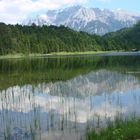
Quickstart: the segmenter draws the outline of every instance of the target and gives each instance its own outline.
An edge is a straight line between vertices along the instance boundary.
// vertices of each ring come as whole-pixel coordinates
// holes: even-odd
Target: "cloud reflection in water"
[[[101,70],[96,72],[91,72],[85,75],[81,75],[79,76],[64,82],[63,81],[59,81],[55,83],[43,83],[36,86],[34,85],[28,85],[11,87],[6,90],[1,91],[0,96],[0,112],[2,117],[3,115],[3,120],[1,120],[2,124],[5,125],[10,116],[14,116],[12,119],[18,114],[25,114],[20,116],[22,121],[24,116],[28,114],[27,124],[30,123],[38,117],[37,119],[40,126],[45,131],[47,124],[45,123],[49,123],[49,127],[58,125],[57,128],[62,130],[62,125],[66,124],[70,126],[70,123],[85,124],[89,121],[96,120],[99,116],[101,120],[108,118],[112,120],[119,114],[125,114],[132,113],[135,106],[135,111],[139,111],[137,107],[140,105],[139,99],[140,95],[140,81],[132,75],[127,75],[121,74],[117,72],[113,72],[105,70]],[[20,128],[20,122],[12,122],[13,127],[18,125]],[[9,112],[9,116],[5,117],[7,112]],[[135,103],[136,99],[139,102]]]

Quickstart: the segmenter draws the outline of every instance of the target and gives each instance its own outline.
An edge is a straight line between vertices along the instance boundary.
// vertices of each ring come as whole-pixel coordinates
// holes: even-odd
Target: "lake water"
[[[134,56],[112,56],[92,56],[49,58],[15,59],[0,60],[0,140],[84,140],[85,136],[86,128],[92,127],[97,128],[104,126],[108,122],[113,121],[117,118],[127,118],[140,116],[140,55]]]

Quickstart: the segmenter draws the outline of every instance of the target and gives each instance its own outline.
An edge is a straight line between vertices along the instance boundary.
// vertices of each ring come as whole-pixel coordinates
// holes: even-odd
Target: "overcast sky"
[[[10,23],[15,24],[15,23],[19,23],[24,19],[25,19],[30,16],[32,16],[38,13],[40,13],[48,10],[49,9],[57,9],[67,7],[73,5],[82,5],[88,7],[100,8],[105,9],[103,8],[111,9],[115,9],[119,8],[130,11],[140,13],[140,0],[0,0],[0,22]]]

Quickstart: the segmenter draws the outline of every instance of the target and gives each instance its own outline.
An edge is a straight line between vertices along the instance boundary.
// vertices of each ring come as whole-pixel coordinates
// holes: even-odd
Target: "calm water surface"
[[[104,126],[107,122],[112,121],[117,117],[122,118],[126,118],[134,116],[140,116],[140,56],[85,56],[81,57],[45,58],[0,60],[0,140],[84,140],[85,129],[88,127],[98,128]]]

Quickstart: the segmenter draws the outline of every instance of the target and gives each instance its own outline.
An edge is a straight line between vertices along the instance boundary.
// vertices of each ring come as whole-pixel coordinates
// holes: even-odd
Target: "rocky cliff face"
[[[26,19],[23,23],[25,25],[31,25],[34,23],[39,26],[46,25],[54,25],[58,26],[63,25],[71,28],[78,31],[83,31],[87,32],[91,34],[97,34],[102,35],[106,33],[118,30],[125,27],[129,27],[136,23],[136,22],[140,20],[140,14],[130,13],[123,10],[119,9],[113,11],[109,10],[106,9],[102,10],[98,8],[87,8],[79,6],[73,6],[75,7],[71,7],[61,10],[50,10],[45,13],[46,14],[39,15],[34,18],[30,18]]]

